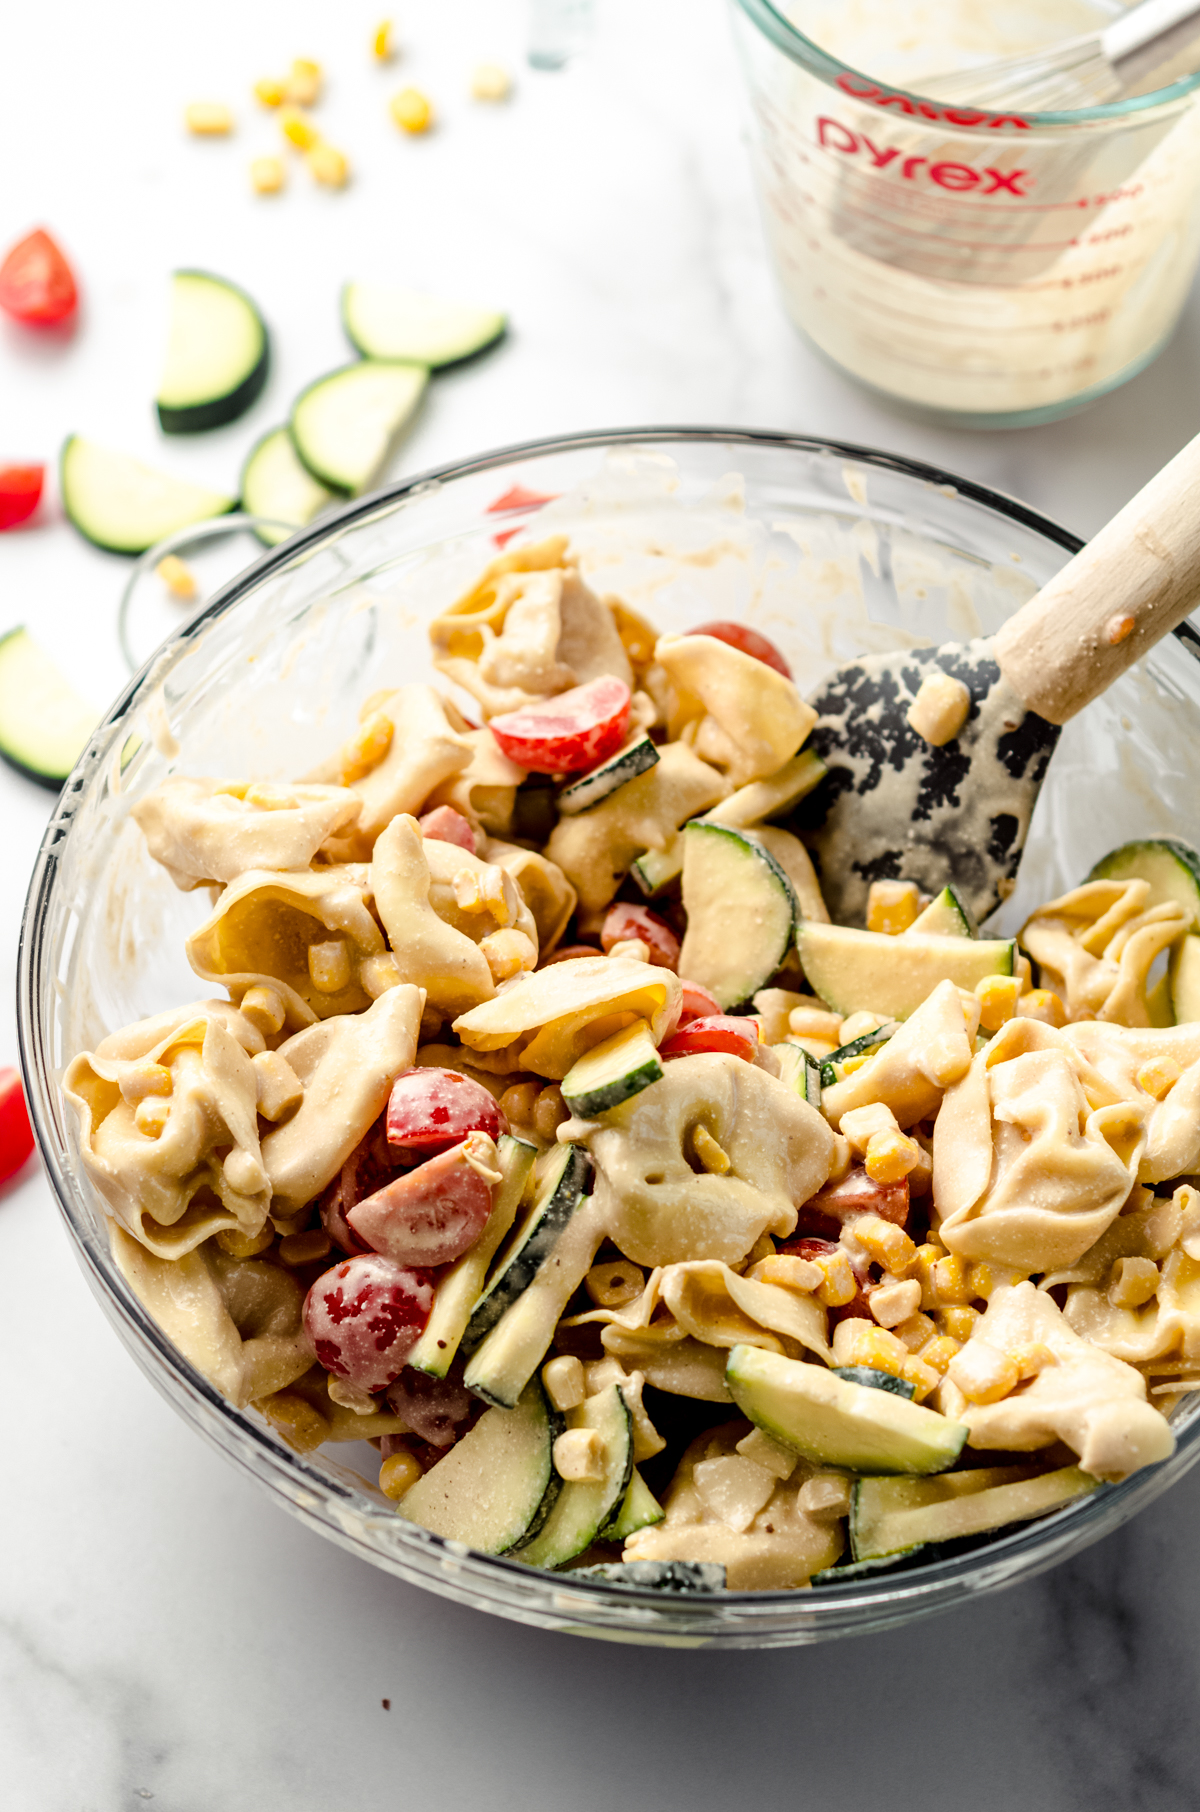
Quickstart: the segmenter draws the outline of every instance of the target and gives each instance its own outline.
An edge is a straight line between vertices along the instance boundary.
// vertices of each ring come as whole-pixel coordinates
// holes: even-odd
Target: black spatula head
[[[951,881],[980,922],[1011,892],[1036,798],[1060,729],[1028,709],[1001,674],[990,638],[968,643],[866,657],[837,669],[808,700],[820,715],[809,740],[831,771],[806,803],[804,816],[826,903],[835,922],[860,925],[865,921],[868,887],[878,879],[906,879],[933,896]],[[968,718],[957,738],[939,748],[930,745],[908,724],[907,713],[924,678],[937,668],[963,682],[972,696]]]

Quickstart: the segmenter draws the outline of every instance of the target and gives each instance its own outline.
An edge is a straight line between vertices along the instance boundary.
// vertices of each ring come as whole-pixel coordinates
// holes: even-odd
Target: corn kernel
[[[895,1376],[902,1376],[904,1367],[911,1357],[901,1341],[875,1324],[856,1317],[841,1321],[834,1330],[832,1345],[835,1361],[839,1367],[862,1366],[885,1371]]]
[[[970,1339],[975,1328],[981,1318],[977,1310],[965,1305],[952,1305],[938,1309],[935,1313],[935,1319],[940,1331],[963,1343]]]
[[[252,159],[250,166],[250,178],[252,189],[258,194],[272,194],[280,192],[285,184],[285,168],[283,160],[271,154]]]
[[[754,1264],[746,1274],[751,1281],[768,1283],[799,1293],[812,1294],[819,1289],[823,1280],[823,1274],[812,1260],[789,1254],[778,1254],[769,1256]]]
[[[599,1432],[594,1429],[578,1428],[565,1431],[556,1438],[553,1448],[553,1462],[555,1469],[565,1481],[582,1483],[597,1482],[604,1478],[605,1446]]]
[[[297,1393],[283,1390],[257,1401],[255,1407],[262,1411],[289,1446],[303,1455],[312,1452],[326,1440],[330,1431],[329,1424],[312,1405]]]
[[[816,1006],[802,1005],[788,1011],[787,1020],[789,1032],[795,1037],[831,1041],[835,1049],[841,1041],[839,1016]]]
[[[381,1463],[379,1475],[379,1488],[392,1501],[400,1501],[422,1476],[422,1469],[415,1456],[408,1452],[402,1451],[391,1454]]]
[[[374,999],[378,999],[392,988],[402,984],[402,975],[395,957],[389,953],[379,953],[366,959],[360,966],[360,979],[365,990]],[[426,1034],[422,1028],[423,1039],[433,1034]]]
[[[867,1174],[873,1181],[884,1183],[897,1183],[919,1167],[923,1154],[917,1142],[898,1130],[873,1135],[868,1143],[864,1161]]]
[[[222,136],[232,132],[234,124],[233,116],[229,108],[223,104],[210,102],[197,102],[188,105],[185,110],[185,124],[188,131],[197,136]]]
[[[504,1091],[499,1098],[499,1105],[510,1125],[528,1128],[532,1125],[534,1110],[540,1089],[538,1083],[526,1082],[513,1085]]]
[[[498,65],[485,63],[475,66],[470,79],[470,91],[472,98],[482,101],[497,102],[506,100],[510,95],[512,84],[509,73]]]
[[[966,1285],[972,1300],[979,1299],[988,1300],[997,1286],[997,1277],[993,1267],[983,1262],[977,1262],[968,1267],[966,1275]]]
[[[293,146],[302,151],[310,151],[319,141],[319,132],[303,114],[293,107],[287,107],[282,110],[280,117],[280,125],[283,135]]]
[[[1009,1355],[991,1346],[985,1340],[976,1338],[969,1341],[952,1359],[948,1368],[948,1376],[970,1402],[985,1404],[999,1401],[1014,1389],[1020,1378],[1019,1368]]]
[[[252,1196],[257,1195],[269,1188],[267,1174],[260,1160],[248,1150],[236,1146],[226,1156],[222,1165],[223,1178],[228,1188],[237,1195]]]
[[[917,1355],[910,1354],[900,1375],[914,1386],[914,1402],[922,1402],[940,1385],[941,1379],[939,1372],[925,1364],[924,1360]]]
[[[526,934],[513,928],[507,928],[488,935],[480,941],[479,948],[488,965],[493,981],[497,983],[535,968],[538,953],[535,945]]]
[[[349,179],[350,169],[346,154],[324,141],[320,141],[306,155],[306,164],[315,181],[324,186],[339,188],[344,187]]]
[[[1015,976],[992,975],[983,978],[977,983],[974,991],[980,1003],[980,1024],[983,1030],[993,1034],[1015,1015],[1017,1001],[1021,991],[1021,979]]]
[[[384,62],[391,60],[395,53],[393,38],[393,21],[389,18],[381,21],[376,28],[372,38],[372,53],[377,61]]]
[[[796,1496],[796,1507],[803,1514],[818,1521],[835,1521],[848,1514],[850,1509],[853,1486],[849,1477],[839,1473],[818,1473],[804,1482]]]
[[[1021,1380],[1035,1377],[1047,1367],[1058,1363],[1058,1355],[1044,1342],[1034,1342],[1010,1350],[1010,1355],[1017,1367]]]
[[[938,1259],[934,1267],[933,1282],[940,1305],[969,1303],[973,1294],[967,1280],[967,1266],[959,1254],[951,1254]]]
[[[896,1337],[900,1338],[911,1353],[919,1353],[936,1334],[935,1326],[930,1317],[918,1310],[903,1321],[896,1324],[890,1330]]]
[[[122,1097],[127,1105],[135,1106],[147,1097],[156,1096],[161,1097],[170,1096],[174,1088],[171,1070],[163,1064],[142,1060],[123,1072],[120,1078],[119,1086]]]
[[[1109,1302],[1117,1308],[1137,1308],[1148,1302],[1156,1295],[1160,1281],[1159,1267],[1152,1259],[1141,1257],[1122,1257],[1115,1262],[1110,1273],[1107,1293]]]
[[[267,782],[259,781],[248,786],[244,795],[245,802],[258,810],[268,811],[293,810],[298,808],[299,802],[294,793]]]
[[[560,1087],[554,1083],[540,1090],[535,1103],[532,1119],[532,1124],[539,1137],[549,1142],[554,1141],[558,1127],[571,1116],[564,1102]]]
[[[622,1259],[592,1266],[584,1280],[586,1290],[593,1303],[599,1307],[610,1308],[622,1307],[636,1300],[643,1292],[645,1280],[642,1270],[630,1261]]]
[[[919,1307],[921,1288],[917,1280],[911,1279],[906,1281],[895,1280],[878,1286],[869,1293],[868,1301],[873,1317],[880,1326],[891,1329],[907,1322],[917,1311]]]
[[[878,1052],[868,1051],[850,1057],[840,1062],[835,1072],[841,1079],[853,1074],[873,1061]]]
[[[827,1308],[841,1307],[854,1300],[857,1293],[857,1280],[845,1252],[840,1249],[833,1253],[820,1255],[813,1260],[823,1279],[817,1291],[818,1299]]]
[[[906,1277],[916,1263],[917,1249],[911,1238],[901,1227],[874,1214],[865,1214],[855,1221],[853,1228],[854,1236],[875,1261],[898,1278]]]
[[[392,718],[380,712],[366,718],[343,751],[341,761],[341,785],[349,787],[372,771],[389,753],[394,733]]]
[[[714,1175],[726,1175],[732,1170],[732,1164],[728,1155],[706,1127],[699,1123],[692,1131],[691,1142],[696,1157],[707,1173]]]
[[[859,1010],[840,1021],[838,1032],[839,1042],[844,1045],[868,1033],[879,1029],[885,1023],[878,1014],[865,1010]]]
[[[273,108],[281,105],[285,97],[284,84],[275,78],[263,78],[254,83],[253,92],[256,98],[264,107]]]
[[[961,1348],[962,1343],[948,1335],[938,1335],[921,1347],[917,1355],[923,1364],[940,1374],[945,1374],[951,1360]]]
[[[840,1130],[847,1139],[854,1154],[859,1157],[864,1156],[871,1138],[878,1134],[897,1131],[898,1127],[892,1110],[880,1101],[849,1110],[841,1116]]]
[[[575,1356],[561,1355],[549,1361],[542,1367],[541,1378],[548,1397],[554,1408],[562,1413],[582,1405],[586,1393],[584,1371],[581,1359]]]
[[[310,945],[307,951],[307,963],[310,977],[314,987],[321,993],[329,995],[339,993],[349,985],[351,978],[351,968],[348,948],[344,939],[336,938]]]
[[[879,880],[869,886],[866,921],[868,931],[890,935],[898,935],[907,929],[918,917],[920,910],[920,892],[915,883],[905,881]]]
[[[229,1256],[239,1259],[252,1258],[267,1250],[273,1243],[275,1233],[269,1222],[258,1234],[245,1234],[236,1229],[223,1229],[216,1236],[218,1246]]]
[[[917,1248],[914,1273],[922,1283],[922,1310],[927,1311],[938,1308],[939,1300],[935,1280],[935,1268],[937,1263],[946,1256],[944,1249],[936,1243],[928,1242]]]
[[[430,101],[422,92],[414,87],[408,87],[398,92],[392,99],[389,105],[391,116],[396,125],[409,134],[417,135],[428,131],[433,123],[433,111]]]
[[[1015,1016],[1031,1018],[1059,1029],[1067,1023],[1067,1015],[1060,997],[1054,992],[1043,989],[1032,989],[1020,995],[1015,1011]]]
[[[620,940],[611,946],[606,953],[610,959],[624,958],[649,963],[651,954],[649,945],[642,939]]]
[[[289,1117],[300,1106],[304,1092],[302,1083],[291,1065],[277,1052],[266,1051],[257,1054],[251,1060],[255,1078],[257,1111],[264,1119],[276,1124]]]
[[[169,554],[159,561],[155,569],[158,576],[163,582],[171,596],[181,601],[190,601],[197,596],[197,582],[194,574],[184,561],[174,554]]]
[[[293,105],[309,107],[315,103],[320,93],[322,74],[319,64],[307,59],[294,59],[289,73],[284,84],[284,98]]]
[[[962,681],[938,669],[924,678],[906,715],[906,721],[921,738],[933,747],[941,747],[958,736],[970,712],[971,696],[968,688]]]
[[[835,1133],[827,1183],[831,1184],[844,1180],[851,1168],[853,1155],[850,1150],[849,1143],[841,1133]]]
[[[918,1153],[917,1160],[908,1174],[910,1196],[920,1196],[928,1192],[932,1183],[932,1156],[921,1144],[919,1140],[914,1140]]]
[[[1180,1066],[1168,1057],[1159,1057],[1145,1063],[1136,1072],[1136,1084],[1157,1100],[1162,1100],[1172,1089],[1182,1073]]]
[[[170,1119],[171,1103],[161,1097],[149,1096],[139,1101],[135,1109],[134,1121],[137,1131],[146,1137],[156,1139],[160,1137]]]

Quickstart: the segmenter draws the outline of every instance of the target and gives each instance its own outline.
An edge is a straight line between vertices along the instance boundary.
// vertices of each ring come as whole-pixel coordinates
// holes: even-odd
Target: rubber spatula
[[[824,819],[807,839],[817,860],[824,897],[835,923],[863,924],[870,882],[892,878],[910,879],[931,896],[951,882],[980,921],[1012,891],[1032,812],[1061,728],[1200,604],[1200,436],[1196,437],[992,637],[924,649],[870,656],[840,666],[808,700],[819,714],[809,742],[831,770],[811,799],[813,817],[827,803]],[[969,714],[954,739],[935,747],[914,729],[907,718],[923,682],[939,671],[962,683],[970,694]]]

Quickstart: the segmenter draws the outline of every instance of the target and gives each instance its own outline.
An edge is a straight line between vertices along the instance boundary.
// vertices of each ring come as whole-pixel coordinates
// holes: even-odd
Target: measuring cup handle
[[[1111,520],[1079,553],[1001,628],[994,646],[1002,672],[1028,706],[1050,722],[1062,725],[1093,700],[1200,604],[1200,439],[1198,435]]]

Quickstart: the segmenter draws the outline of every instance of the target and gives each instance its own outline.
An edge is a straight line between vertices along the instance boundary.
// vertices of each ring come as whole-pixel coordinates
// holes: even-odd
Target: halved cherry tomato
[[[792,679],[791,670],[783,655],[770,640],[748,626],[735,621],[719,620],[700,625],[687,632],[692,635],[706,635],[720,640],[772,668],[786,678]]]
[[[24,1097],[20,1074],[14,1067],[0,1069],[0,1185],[18,1172],[34,1149],[34,1138]]]
[[[49,234],[39,228],[11,248],[0,266],[0,307],[13,318],[27,325],[48,326],[61,323],[74,313],[78,299],[77,286],[70,265]]]
[[[390,1094],[386,1120],[388,1141],[401,1160],[413,1163],[460,1144],[470,1131],[483,1131],[495,1140],[508,1131],[508,1122],[493,1096],[481,1085],[454,1069],[429,1067],[409,1070],[395,1080]]]
[[[451,1263],[476,1242],[488,1219],[492,1204],[491,1186],[468,1159],[470,1138],[405,1173],[346,1212],[351,1229],[374,1250],[401,1265],[429,1267]],[[474,1134],[478,1143],[489,1153],[493,1149]]]
[[[720,1004],[710,992],[699,985],[683,979],[682,984],[681,1008],[678,1023],[682,1026],[693,1020],[721,1014]]]
[[[539,966],[543,968],[563,961],[597,957],[602,953],[593,945],[575,944],[558,948],[545,958]]]
[[[694,1019],[672,1034],[659,1048],[660,1057],[667,1059],[693,1054],[714,1053],[728,1053],[753,1063],[758,1043],[757,1023],[747,1018],[719,1014]]]
[[[680,941],[665,921],[648,909],[636,904],[617,903],[610,908],[603,922],[600,934],[602,948],[607,953],[619,942],[641,939],[650,948],[650,964],[676,970],[680,949]]]
[[[559,494],[542,494],[528,489],[518,484],[513,486],[487,506],[487,513],[503,513],[523,509],[531,509],[554,501]]]
[[[536,704],[491,718],[490,727],[503,753],[527,770],[542,773],[564,774],[586,771],[616,753],[627,740],[631,698],[629,688],[617,677],[607,675]]]
[[[471,853],[475,853],[475,837],[468,820],[453,807],[442,805],[418,818],[418,825],[424,838],[456,844]]]
[[[400,1156],[387,1143],[385,1117],[382,1113],[318,1199],[322,1227],[343,1253],[354,1256],[370,1249],[349,1226],[345,1218],[347,1210],[377,1191],[396,1176],[402,1167]]]
[[[328,1371],[372,1393],[386,1389],[403,1371],[406,1357],[427,1323],[434,1299],[434,1280],[427,1271],[407,1268],[371,1251],[343,1261],[321,1275],[310,1288],[304,1304],[303,1322],[319,1363]]]
[[[42,494],[44,479],[44,467],[39,465],[0,467],[0,532],[24,523],[35,511]]]
[[[907,1223],[910,1201],[908,1178],[890,1184],[872,1180],[861,1165],[854,1165],[841,1181],[826,1186],[810,1199],[803,1210],[826,1215],[842,1223],[852,1214],[871,1212],[902,1227]]]

